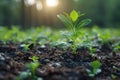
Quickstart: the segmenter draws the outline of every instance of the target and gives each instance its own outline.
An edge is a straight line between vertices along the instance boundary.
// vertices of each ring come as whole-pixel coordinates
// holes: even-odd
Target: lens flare
[[[36,6],[37,10],[42,10],[43,8],[42,2],[41,1],[37,1]]]
[[[46,5],[49,7],[54,7],[58,6],[59,2],[58,0],[46,0]]]

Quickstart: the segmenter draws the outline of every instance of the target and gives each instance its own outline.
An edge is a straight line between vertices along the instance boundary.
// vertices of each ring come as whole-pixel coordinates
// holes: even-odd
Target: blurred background
[[[42,25],[56,27],[63,27],[63,26],[59,20],[57,19],[56,15],[63,12],[69,12],[74,9],[81,12],[87,14],[83,17],[92,19],[92,24],[91,22],[90,26],[97,25],[101,27],[119,27],[120,23],[120,0],[0,0],[0,26],[6,26],[10,27],[14,25],[17,26],[25,27],[40,26]]]

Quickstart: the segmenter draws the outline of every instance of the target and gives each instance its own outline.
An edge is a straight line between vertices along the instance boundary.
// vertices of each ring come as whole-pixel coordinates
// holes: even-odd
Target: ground
[[[27,72],[28,68],[24,65],[27,63],[28,63],[32,62],[31,57],[34,56],[38,56],[39,58],[38,60],[40,64],[38,68],[36,69],[35,74],[35,75],[41,79],[46,80],[119,80],[120,78],[120,54],[113,51],[112,47],[110,46],[114,43],[111,42],[102,44],[98,47],[95,47],[99,50],[97,50],[95,55],[91,55],[90,52],[90,50],[86,47],[84,47],[84,46],[77,49],[77,53],[75,55],[70,48],[68,48],[65,50],[61,48],[56,47],[52,47],[52,48],[47,44],[43,47],[33,44],[29,45],[29,47],[30,49],[26,51],[20,46],[22,43],[16,43],[16,44],[9,41],[9,42],[5,44],[1,41],[0,44],[0,80],[16,80],[18,76],[19,76],[21,72]],[[86,69],[91,69],[90,63],[96,60],[97,60],[102,64],[101,68],[100,66],[101,72],[97,74],[93,77],[90,77]],[[24,79],[22,80],[34,80],[30,78],[32,77],[28,77]]]

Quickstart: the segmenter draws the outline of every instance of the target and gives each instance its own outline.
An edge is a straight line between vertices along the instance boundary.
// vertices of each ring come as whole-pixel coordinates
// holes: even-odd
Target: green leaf
[[[94,60],[91,64],[92,68],[95,69],[100,68],[101,64],[97,59],[95,62]]]
[[[86,19],[82,20],[82,21],[78,23],[77,28],[80,28],[87,25],[91,22],[91,19]]]
[[[38,61],[39,58],[36,56],[34,56],[30,59],[34,61],[32,62]]]
[[[93,69],[93,72],[95,75],[101,72],[101,69]]]
[[[70,14],[70,18],[71,18],[74,23],[78,18],[79,17],[78,12],[77,13],[74,9]]]
[[[118,77],[116,75],[112,74],[111,75],[112,79],[116,79]]]
[[[23,80],[31,75],[30,74],[30,73],[26,71],[27,72],[21,72],[19,76],[18,75],[17,80]]]
[[[61,14],[57,15],[57,16],[64,24],[67,28],[72,29],[73,25],[71,20],[67,17]]]
[[[40,65],[38,61],[34,62],[28,63],[26,65],[30,70],[33,75],[35,74],[35,71],[39,66]]]
[[[63,13],[64,17],[65,15],[70,21],[71,19],[71,18],[68,13],[64,12]]]

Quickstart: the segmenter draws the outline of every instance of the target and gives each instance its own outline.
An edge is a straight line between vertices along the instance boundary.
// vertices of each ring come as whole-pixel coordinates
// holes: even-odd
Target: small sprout
[[[113,47],[113,51],[117,52],[120,51],[120,42],[118,42],[112,45]]]
[[[94,56],[96,51],[97,51],[97,49],[92,47],[92,46],[89,47],[91,55]]]
[[[39,58],[36,56],[31,57],[33,58],[29,58],[34,62],[38,61]]]
[[[22,47],[24,51],[30,50],[29,45],[31,44],[21,44],[20,47]]]
[[[113,74],[111,74],[111,77],[113,80],[117,78],[117,76]]]
[[[27,63],[26,65],[30,70],[32,79],[33,78],[35,78],[35,72],[36,70],[39,66],[39,62],[30,62],[32,63]]]
[[[40,65],[38,61],[38,57],[34,56],[31,58],[33,61],[34,62],[28,63],[25,65],[30,69],[31,75],[31,76],[34,80],[36,78],[35,73],[36,70],[39,66]]]
[[[74,10],[72,11],[71,11],[70,15],[67,13],[57,15],[57,16],[64,24],[67,28],[71,30],[72,35],[70,36],[72,41],[73,41],[73,45],[72,43],[71,48],[73,49],[73,53],[76,53],[77,46],[76,45],[77,41],[79,37],[78,36],[80,35],[80,31],[81,27],[83,27],[89,24],[91,21],[90,19],[85,19],[81,21],[80,18],[80,17],[84,15],[85,14],[82,14]]]
[[[87,69],[87,71],[89,75],[89,76],[93,77],[99,73],[101,72],[100,66],[101,68],[101,64],[97,59],[95,62],[94,60],[91,64],[92,70]]]
[[[25,65],[27,66],[29,70],[25,72],[20,72],[22,73],[18,76],[20,77],[17,77],[17,80],[23,80],[28,77],[31,77],[32,79],[33,80],[37,80],[37,76],[36,78],[35,73],[36,70],[39,66],[40,65],[38,61],[39,58],[36,56],[34,56],[30,59],[34,62],[28,63]],[[40,77],[39,79],[41,79]]]
[[[92,68],[95,69],[100,68],[101,64],[97,59],[95,62],[94,60],[91,64]]]

